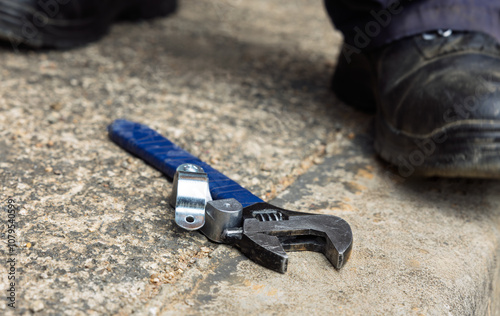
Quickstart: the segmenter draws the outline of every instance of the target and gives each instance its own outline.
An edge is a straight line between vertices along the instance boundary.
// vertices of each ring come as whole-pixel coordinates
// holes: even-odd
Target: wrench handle
[[[108,132],[110,139],[122,148],[134,155],[142,159],[171,179],[174,177],[177,167],[185,163],[189,163],[197,165],[203,168],[209,179],[210,192],[214,200],[234,198],[240,202],[244,207],[263,202],[262,200],[240,185],[212,167],[173,143],[162,135],[145,125],[121,119],[115,121],[108,126]]]

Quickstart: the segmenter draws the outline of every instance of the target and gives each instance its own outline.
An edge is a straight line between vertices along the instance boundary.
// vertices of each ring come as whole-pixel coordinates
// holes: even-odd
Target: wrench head
[[[281,273],[285,273],[288,265],[288,257],[285,251],[314,251],[323,253],[336,269],[342,268],[351,254],[353,242],[352,230],[347,222],[339,217],[328,215],[322,215],[294,212],[275,207],[267,203],[258,203],[243,209],[243,232],[237,237],[227,234],[228,242],[231,240],[250,259],[268,268]]]

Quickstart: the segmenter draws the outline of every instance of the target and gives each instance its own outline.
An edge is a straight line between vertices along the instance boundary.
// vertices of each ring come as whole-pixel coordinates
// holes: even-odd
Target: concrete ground
[[[481,180],[412,179],[400,176],[397,171],[377,158],[372,147],[372,117],[340,102],[328,89],[328,82],[336,63],[341,36],[332,30],[320,0],[198,1],[184,1],[176,16],[147,22],[119,24],[100,42],[69,51],[18,51],[6,44],[0,50],[0,198],[2,205],[0,285],[1,296],[11,295],[8,260],[15,259],[15,311],[4,298],[0,302],[0,314],[81,315],[113,314],[117,315],[242,314],[434,315],[500,315],[500,182]],[[126,118],[151,126],[268,201],[293,210],[340,216],[352,225],[355,242],[351,258],[343,269],[337,272],[321,254],[310,252],[290,253],[289,271],[283,275],[262,268],[228,246],[213,244],[198,232],[185,232],[173,223],[173,211],[165,202],[172,184],[156,170],[117,147],[107,137],[106,126],[117,118]],[[17,208],[14,232],[7,229],[9,202]]]

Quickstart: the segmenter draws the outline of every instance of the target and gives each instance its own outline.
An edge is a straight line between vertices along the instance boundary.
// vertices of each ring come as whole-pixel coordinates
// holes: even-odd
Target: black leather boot
[[[176,11],[177,0],[0,0],[0,39],[10,41],[13,46],[18,46],[22,44],[38,48],[42,47],[53,48],[69,48],[85,44],[98,39],[106,33],[112,23],[118,19],[127,18],[133,19],[150,18],[167,15]]]
[[[374,51],[357,53],[352,53],[352,47],[347,47],[340,56],[338,65],[332,81],[334,90],[343,101],[363,109],[376,109],[375,126],[375,148],[382,158],[397,166],[401,176],[407,177],[414,174],[428,176],[500,178],[500,44],[493,38],[483,33],[446,31],[420,35],[397,41]]]

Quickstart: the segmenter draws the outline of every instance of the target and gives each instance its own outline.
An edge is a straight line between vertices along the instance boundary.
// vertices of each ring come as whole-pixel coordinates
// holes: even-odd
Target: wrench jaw
[[[242,238],[234,245],[238,247],[243,254],[253,261],[267,268],[284,274],[287,270],[288,264],[288,257],[278,237],[265,234],[266,233],[243,233]]]
[[[290,211],[279,208],[266,203],[258,203],[243,209],[243,228],[239,230],[228,229],[225,234],[225,243],[235,244],[248,258],[265,267],[281,273],[286,273],[288,264],[288,257],[285,251],[313,251],[323,253],[336,269],[342,268],[349,257],[352,249],[353,238],[351,229],[348,223],[339,217],[327,215],[317,215]]]
[[[341,269],[349,259],[352,251],[353,243],[352,231],[351,231],[350,227],[346,221],[336,216],[336,221],[335,225],[342,228],[343,233],[336,234],[332,234],[332,231],[329,232],[329,235],[326,239],[327,245],[324,251],[325,255],[336,269]]]

